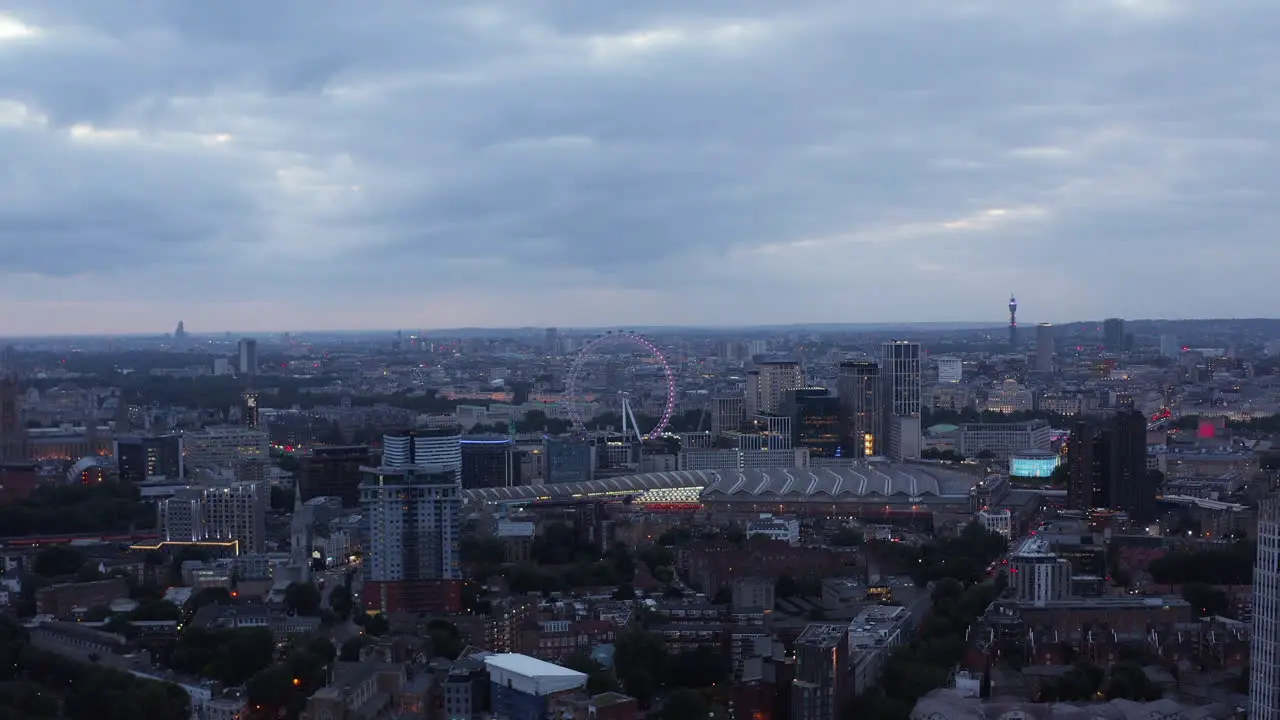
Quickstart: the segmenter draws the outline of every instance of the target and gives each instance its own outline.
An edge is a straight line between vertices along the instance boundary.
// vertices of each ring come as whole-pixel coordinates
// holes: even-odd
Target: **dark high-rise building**
[[[258,351],[256,339],[248,338],[244,338],[239,341],[239,360],[238,367],[240,374],[251,377],[258,375]]]
[[[1125,324],[1123,319],[1117,318],[1109,318],[1104,321],[1103,326],[1103,349],[1110,352],[1122,352],[1125,348]]]
[[[574,436],[555,438],[547,438],[544,442],[545,468],[545,483],[582,482],[592,480],[594,464],[594,448],[586,438]]]
[[[125,482],[140,483],[150,478],[161,477],[172,479],[182,479],[184,475],[184,451],[183,438],[181,433],[147,437],[122,437],[116,439],[114,449],[120,479]]]
[[[845,361],[840,364],[838,380],[838,405],[843,438],[842,453],[844,457],[859,458],[881,454],[881,447],[885,440],[884,427],[885,419],[882,382],[880,378],[879,367],[874,361]]]
[[[317,497],[339,497],[344,508],[354,508],[360,505],[359,485],[363,479],[362,467],[372,463],[371,451],[368,446],[322,446],[315,448],[301,459],[299,473],[299,487],[304,501]]]
[[[5,367],[0,370],[0,461],[9,462],[25,462],[27,453],[26,431],[22,423],[21,394],[18,376],[12,369],[12,347],[5,350]]]
[[[512,397],[512,404],[518,406],[528,403],[532,388],[532,383],[526,380],[518,380],[511,383]]]
[[[831,394],[824,388],[801,388],[788,391],[784,400],[782,414],[790,418],[792,434],[792,448],[809,447],[811,457],[843,457],[843,437],[839,399]]]
[[[1068,507],[1077,510],[1101,508],[1123,511],[1139,522],[1149,520],[1155,512],[1155,485],[1147,470],[1146,418],[1138,411],[1123,411],[1103,421],[1082,421],[1075,424],[1068,442]]]
[[[505,436],[468,436],[461,439],[461,480],[463,489],[502,487],[513,487],[521,484],[521,462],[512,439]]]

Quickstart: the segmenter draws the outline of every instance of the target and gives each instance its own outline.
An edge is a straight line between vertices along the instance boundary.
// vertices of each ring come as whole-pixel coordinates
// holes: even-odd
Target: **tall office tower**
[[[252,377],[257,375],[258,371],[258,363],[257,340],[250,338],[244,338],[239,341],[239,372],[244,375]]]
[[[559,354],[559,334],[557,328],[547,328],[544,333],[543,344],[543,348],[546,353],[550,355],[555,355]]]
[[[883,384],[880,378],[879,366],[873,361],[845,361],[840,364],[837,385],[843,440],[842,457],[860,458],[882,454],[881,444],[885,442]]]
[[[521,465],[513,439],[504,435],[487,435],[485,436],[469,436],[461,441],[461,485],[463,489],[502,487],[513,487],[521,484]]]
[[[366,467],[360,489],[366,533],[363,598],[367,606],[384,613],[405,612],[413,614],[451,613],[460,611],[462,578],[459,563],[459,539],[461,531],[461,495],[456,471],[450,467],[405,465],[398,467]]]
[[[1171,334],[1162,334],[1159,339],[1161,355],[1166,358],[1175,359],[1181,355],[1181,346],[1177,337]]]
[[[1017,304],[1016,298],[1011,294],[1008,305],[1009,315],[1009,327],[1008,332],[1010,349],[1017,349],[1017,324],[1016,320]]]
[[[778,413],[781,409],[787,391],[805,387],[803,372],[799,362],[784,360],[775,360],[759,363],[756,368],[755,413]]]
[[[938,378],[938,383],[950,383],[952,384],[961,382],[963,378],[963,363],[961,358],[952,356],[942,356],[937,358]]]
[[[1147,471],[1146,417],[1138,411],[1122,411],[1102,422],[1084,421],[1076,423],[1068,440],[1068,508],[1076,510],[1102,508],[1123,511],[1139,523],[1150,520],[1155,512],[1155,486]]]
[[[1054,339],[1054,330],[1052,325],[1048,323],[1039,323],[1036,329],[1036,351],[1034,368],[1036,372],[1049,373],[1053,371]]]
[[[184,475],[184,442],[181,433],[148,437],[119,437],[115,441],[113,454],[116,460],[120,479],[125,482],[139,483],[152,478],[182,479]]]
[[[1123,319],[1117,318],[1109,318],[1104,321],[1103,328],[1103,349],[1110,352],[1120,352],[1125,349],[1125,324]]]
[[[260,429],[259,403],[258,396],[256,392],[251,389],[246,391],[242,394],[241,401],[241,421],[247,427],[253,429]]]
[[[885,384],[885,398],[886,428],[888,432],[887,456],[896,461],[918,456],[921,447],[920,426],[919,420],[922,409],[922,357],[921,346],[916,342],[894,340],[883,344],[881,366],[882,380]]]
[[[382,466],[390,468],[429,465],[447,469],[460,478],[462,465],[461,428],[457,426],[445,426],[436,428],[420,428],[384,434]]]
[[[1280,720],[1280,497],[1263,499],[1258,505],[1257,544],[1253,582],[1252,635],[1249,669],[1250,720]]]
[[[808,448],[810,457],[844,457],[843,438],[839,399],[824,388],[814,387],[788,391],[782,412],[790,420],[791,436],[790,448]]]
[[[917,342],[892,340],[882,345],[881,375],[886,388],[886,396],[884,400],[889,416],[918,416],[922,409],[922,395],[921,346]]]
[[[158,527],[162,539],[169,542],[206,542],[237,543],[239,553],[258,553],[264,550],[266,529],[265,518],[270,492],[266,484],[251,482],[238,482],[223,486],[212,486],[184,490],[157,503]]]
[[[745,418],[744,397],[715,397],[712,403],[711,428],[711,436],[716,439],[726,432],[740,430]]]
[[[363,480],[362,467],[370,465],[373,454],[368,446],[320,446],[313,449],[301,459],[298,482],[304,503],[316,497],[339,497],[344,508],[357,508],[360,503],[359,485]]]

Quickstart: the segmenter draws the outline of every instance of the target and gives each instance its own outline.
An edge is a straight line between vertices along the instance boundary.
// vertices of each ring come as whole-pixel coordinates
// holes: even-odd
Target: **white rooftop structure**
[[[587,680],[586,674],[529,656],[515,653],[505,653],[486,656],[484,660],[492,682],[500,686],[507,687],[529,695],[544,696],[585,687]]]

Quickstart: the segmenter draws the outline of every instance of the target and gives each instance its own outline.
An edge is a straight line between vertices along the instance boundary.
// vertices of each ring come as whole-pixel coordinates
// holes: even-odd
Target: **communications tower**
[[[1012,292],[1008,303],[1009,316],[1009,346],[1012,349],[1017,347],[1017,324],[1016,320],[1017,302]]]

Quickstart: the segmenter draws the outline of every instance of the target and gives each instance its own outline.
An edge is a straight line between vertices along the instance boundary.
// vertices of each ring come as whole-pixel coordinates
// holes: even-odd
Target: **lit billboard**
[[[1028,478],[1051,478],[1060,461],[1060,457],[1055,454],[1044,454],[1046,455],[1022,456],[1013,455],[1010,459],[1010,476]]]

